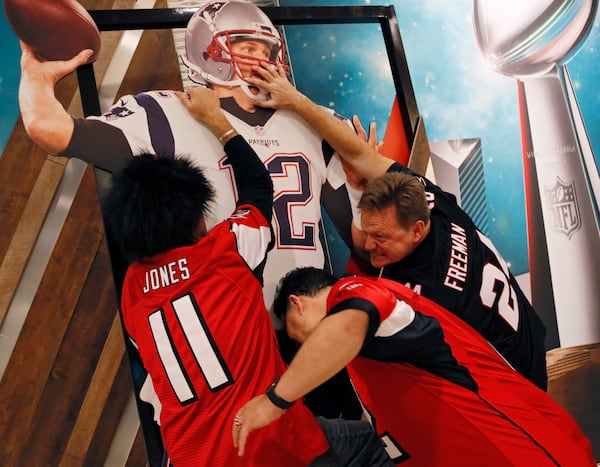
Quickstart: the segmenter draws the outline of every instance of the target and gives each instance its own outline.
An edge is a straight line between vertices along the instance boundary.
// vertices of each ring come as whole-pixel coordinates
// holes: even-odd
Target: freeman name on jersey
[[[468,265],[468,253],[466,231],[461,227],[455,223],[451,223],[451,249],[450,254],[449,267],[444,281],[444,285],[459,291],[463,291],[466,280]]]

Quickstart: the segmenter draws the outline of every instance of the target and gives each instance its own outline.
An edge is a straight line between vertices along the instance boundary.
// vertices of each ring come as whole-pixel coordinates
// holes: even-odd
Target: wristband
[[[225,132],[218,138],[221,143],[223,143],[223,140],[233,133],[234,133],[235,129],[231,128]]]
[[[273,382],[269,387],[265,393],[266,395],[273,404],[279,408],[285,410],[289,409],[295,402],[295,401],[290,402],[278,396],[274,391],[280,377],[278,375]]]

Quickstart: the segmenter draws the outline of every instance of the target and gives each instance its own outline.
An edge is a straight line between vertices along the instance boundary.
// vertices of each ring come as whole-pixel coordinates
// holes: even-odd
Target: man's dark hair
[[[161,157],[145,154],[131,159],[124,169],[114,175],[111,188],[103,201],[104,222],[107,232],[128,263],[178,247],[192,244],[198,240],[196,232],[199,222],[208,212],[214,196],[214,191],[202,171],[183,158]]]
[[[288,310],[289,304],[289,296],[293,294],[300,296],[316,296],[319,291],[336,283],[338,279],[333,275],[325,270],[312,267],[301,267],[288,272],[280,281],[277,288],[273,305],[273,311],[279,319],[283,319]]]

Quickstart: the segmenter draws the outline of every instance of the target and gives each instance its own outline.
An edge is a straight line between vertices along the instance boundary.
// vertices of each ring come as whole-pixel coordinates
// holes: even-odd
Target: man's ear
[[[413,224],[412,229],[413,240],[416,242],[414,243],[419,243],[424,237],[426,233],[426,225],[424,221],[422,220],[418,220]]]
[[[287,311],[291,311],[291,307],[295,307],[301,314],[302,310],[302,303],[301,299],[298,295],[292,294],[289,295],[290,306],[290,310]]]

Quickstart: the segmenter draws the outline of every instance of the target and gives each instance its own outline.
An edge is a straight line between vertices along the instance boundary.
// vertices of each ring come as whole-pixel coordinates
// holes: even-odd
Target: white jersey
[[[335,155],[326,164],[321,136],[300,117],[292,111],[259,109],[254,113],[245,112],[230,97],[221,101],[225,113],[235,129],[246,139],[264,163],[272,177],[274,188],[273,228],[276,244],[269,254],[264,272],[264,295],[267,308],[271,306],[278,281],[287,271],[300,266],[324,267],[325,261],[323,249],[319,236],[321,213],[321,187],[328,182],[334,190],[338,188],[346,181],[339,157]],[[160,155],[185,155],[200,166],[216,191],[216,196],[210,217],[206,219],[209,228],[228,217],[235,207],[235,185],[232,172],[221,144],[211,131],[193,119],[173,91],[152,91],[133,96],[124,96],[102,116],[88,118],[102,121],[121,130],[133,154],[150,153]]]

